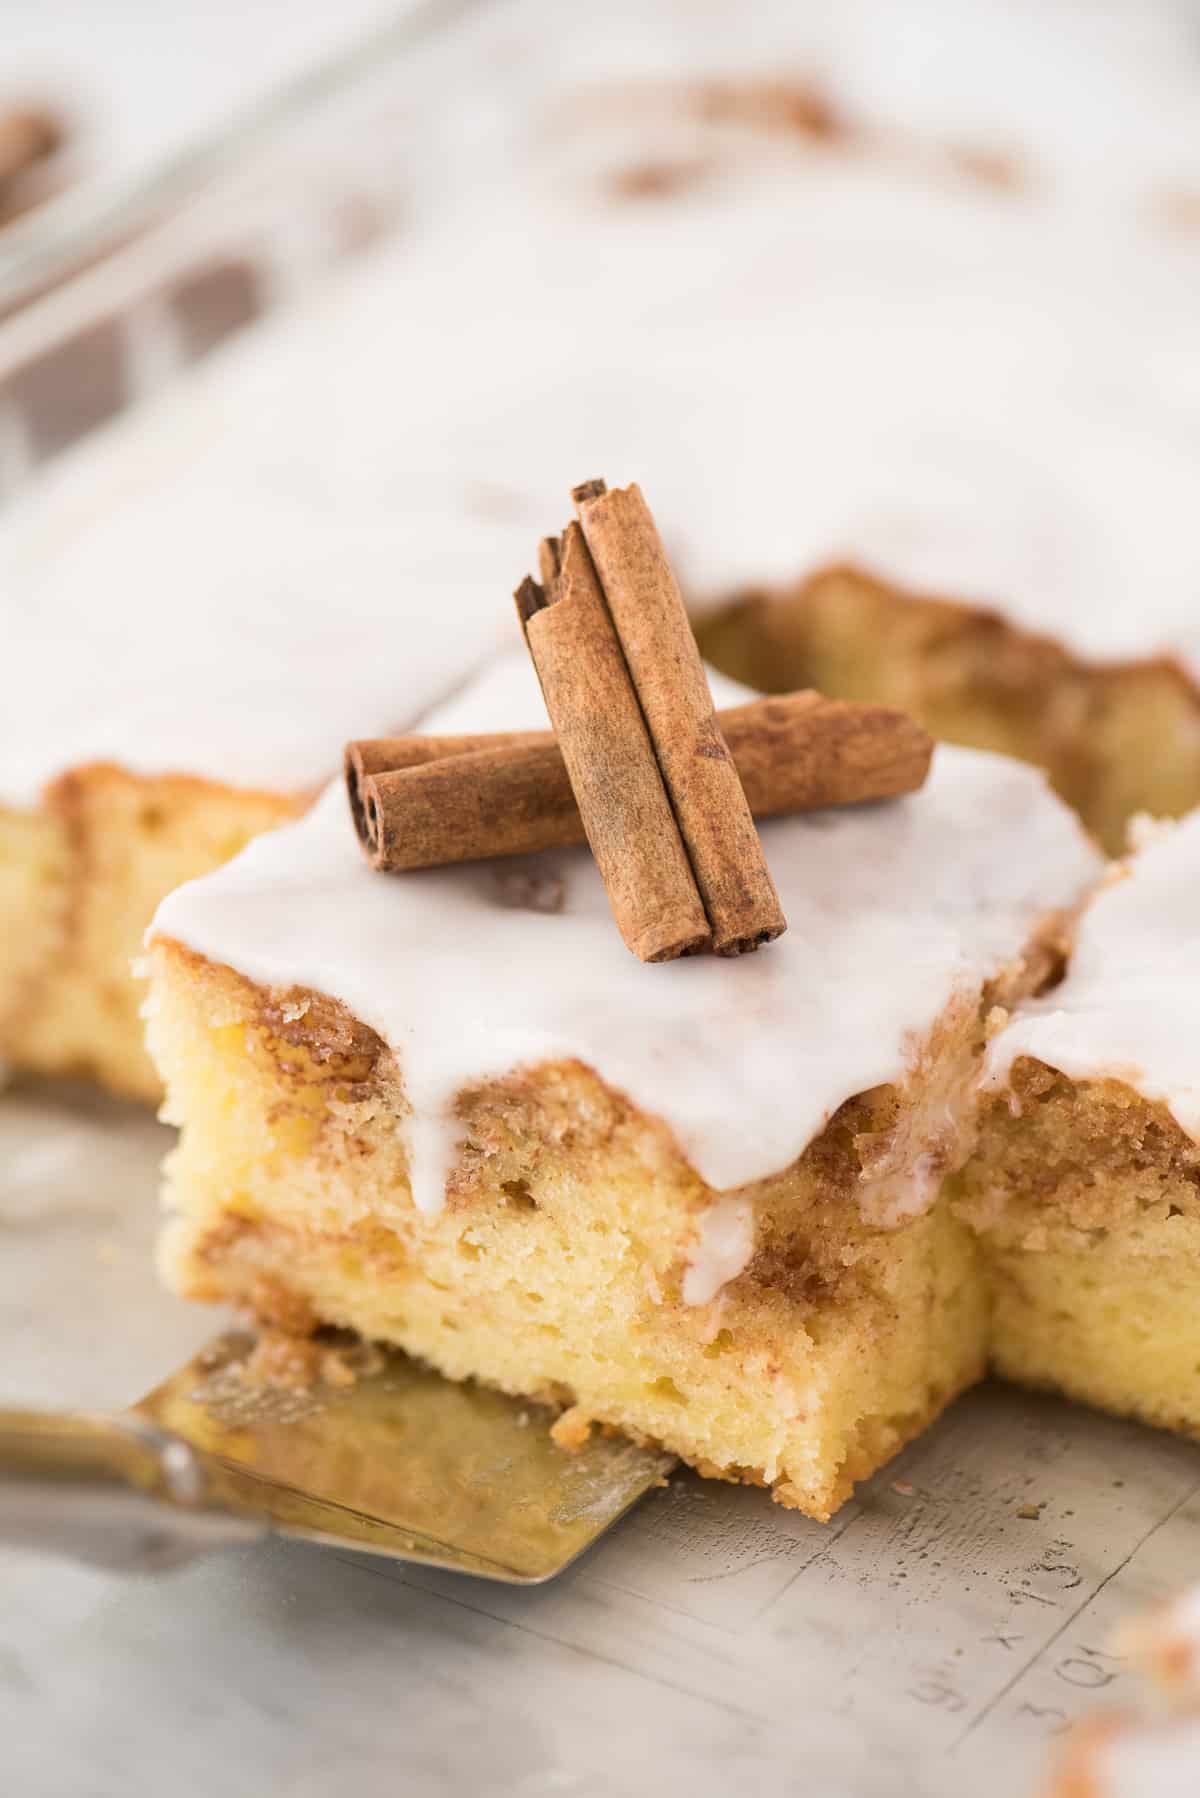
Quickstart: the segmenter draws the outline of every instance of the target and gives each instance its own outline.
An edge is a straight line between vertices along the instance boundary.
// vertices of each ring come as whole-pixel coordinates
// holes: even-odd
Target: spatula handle
[[[211,1506],[208,1475],[201,1457],[183,1440],[141,1421],[84,1413],[56,1413],[0,1409],[0,1543],[70,1556],[91,1564],[125,1571],[154,1571],[178,1565],[204,1552],[263,1534],[264,1524]]]

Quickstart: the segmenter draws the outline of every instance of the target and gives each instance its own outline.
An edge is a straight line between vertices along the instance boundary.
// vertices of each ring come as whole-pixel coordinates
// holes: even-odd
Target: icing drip
[[[1096,880],[1101,864],[1073,817],[1031,768],[990,755],[942,748],[926,789],[900,802],[767,821],[762,840],[791,928],[770,948],[736,963],[709,956],[646,968],[623,948],[594,864],[585,849],[530,860],[553,885],[556,907],[528,909],[497,898],[497,863],[481,863],[391,877],[371,873],[359,852],[340,782],[331,787],[304,820],[259,838],[217,874],[179,889],[162,904],[150,934],[173,938],[265,985],[310,987],[339,999],[395,1048],[412,1108],[415,1198],[423,1210],[438,1208],[454,1146],[453,1102],[463,1086],[538,1062],[577,1058],[666,1124],[710,1188],[735,1190],[789,1165],[848,1096],[908,1076],[913,1052],[956,998],[973,1005],[983,983],[1019,954],[1046,907],[1073,903]],[[544,708],[527,656],[505,661],[423,722],[431,732],[544,725]],[[744,690],[714,678],[718,705],[745,698]]]
[[[925,1211],[936,1197],[945,1176],[963,1166],[974,1144],[977,1109],[978,1064],[974,1051],[974,1032],[971,1028],[974,1005],[957,1008],[951,1014],[962,1030],[959,1050],[946,1046],[938,1053],[922,1055],[917,1045],[916,1066],[902,1084],[903,1112],[896,1128],[873,1139],[861,1135],[855,1143],[863,1166],[857,1193],[865,1220],[884,1227],[893,1227]]]
[[[754,1245],[753,1208],[750,1199],[734,1194],[719,1199],[707,1208],[700,1219],[695,1250],[686,1270],[682,1287],[683,1302],[690,1306],[702,1306],[714,1299],[725,1284],[743,1272],[752,1257]]]
[[[416,1208],[428,1217],[439,1214],[443,1207],[447,1177],[457,1158],[460,1134],[448,1097],[429,1110],[415,1109],[406,1124],[410,1188]]]
[[[1146,848],[1132,860],[1124,877],[1107,884],[1097,893],[1081,921],[1067,977],[1051,993],[1022,1007],[989,1048],[985,1079],[991,1089],[1004,1089],[1017,1056],[1033,1056],[1074,1079],[1119,1078],[1151,1101],[1164,1103],[1185,1133],[1200,1141],[1200,1071],[1196,1056],[1194,995],[1200,974],[1200,928],[1195,899],[1200,872],[1200,810],[1164,833],[1154,833]]]

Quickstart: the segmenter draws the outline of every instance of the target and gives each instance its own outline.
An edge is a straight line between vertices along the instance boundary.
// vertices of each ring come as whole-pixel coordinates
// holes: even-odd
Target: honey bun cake
[[[983,753],[941,749],[926,787],[904,799],[761,821],[761,837],[790,928],[750,959],[698,958],[645,967],[620,942],[594,862],[584,848],[384,877],[364,863],[341,786],[332,787],[305,818],[259,839],[221,871],[180,888],[160,908],[150,935],[150,1042],[182,1137],[169,1162],[163,1271],[181,1293],[251,1306],[265,1322],[300,1330],[330,1322],[400,1346],[443,1371],[558,1404],[564,1441],[600,1423],[667,1444],[704,1471],[769,1485],[778,1499],[821,1518],[985,1369],[988,1344],[987,1288],[975,1237],[942,1196],[942,1181],[971,1151],[988,1018],[1038,988],[1057,967],[1063,920],[1099,877],[1101,862],[1074,818],[1031,768]],[[545,714],[529,663],[509,659],[421,722],[428,733],[545,727]],[[747,696],[718,682],[718,705]]]

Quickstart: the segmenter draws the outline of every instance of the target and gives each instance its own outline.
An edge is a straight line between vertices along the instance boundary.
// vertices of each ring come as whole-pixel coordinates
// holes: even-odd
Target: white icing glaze
[[[577,1057],[670,1126],[683,1151],[711,1188],[735,1189],[789,1165],[849,1095],[903,1078],[929,1031],[955,996],[974,997],[983,982],[1019,954],[1045,908],[1075,902],[1096,878],[1101,864],[1072,816],[1029,767],[988,755],[941,749],[926,789],[903,801],[768,821],[761,834],[791,928],[771,949],[735,963],[708,956],[648,969],[624,950],[594,864],[585,849],[536,858],[536,869],[562,878],[562,909],[525,912],[497,895],[498,864],[488,863],[386,878],[370,872],[358,851],[340,782],[333,785],[303,821],[260,838],[226,868],[169,896],[150,933],[176,939],[267,986],[308,986],[337,997],[396,1049],[414,1111],[413,1170],[417,1203],[437,1209],[456,1132],[448,1122],[452,1098],[466,1082],[548,1060]],[[527,657],[507,660],[423,722],[431,732],[538,723],[546,716]],[[713,690],[723,704],[743,691],[718,681]]]
[[[401,725],[511,628],[506,598],[540,533],[561,523],[567,484],[590,473],[643,481],[694,595],[711,598],[740,582],[792,576],[829,557],[855,557],[904,582],[994,603],[1101,656],[1171,646],[1200,666],[1200,538],[1192,524],[1200,431],[1196,244],[1156,229],[1146,211],[1158,185],[1200,183],[1194,122],[1198,73],[1178,7],[954,6],[951,1],[727,9],[616,3],[601,33],[563,34],[548,3],[462,33],[456,79],[414,99],[421,148],[411,232],[310,305],[254,331],[42,476],[0,527],[6,678],[0,793],[22,802],[63,765],[99,754],[145,769],[188,769],[248,785],[301,786],[330,770],[344,737]],[[845,148],[704,123],[680,108],[593,104],[580,89],[618,96],[639,76],[782,75],[814,72],[865,130]],[[950,173],[939,147],[954,141],[1014,148],[1031,162],[1028,191],[995,194]],[[712,163],[701,182],[651,202],[613,199],[614,170],[680,156]]]
[[[890,1228],[925,1211],[936,1197],[945,1176],[963,1165],[974,1145],[976,1135],[978,1064],[968,1039],[958,1054],[947,1046],[924,1068],[898,1125],[869,1150],[860,1145],[863,1166],[859,1200],[865,1220]]]
[[[685,1271],[682,1287],[683,1302],[690,1306],[705,1306],[716,1297],[724,1285],[744,1271],[752,1256],[754,1247],[754,1216],[751,1201],[743,1195],[729,1194],[715,1201],[705,1209],[698,1223],[695,1249]]]
[[[1200,1141],[1200,1059],[1197,1055],[1194,996],[1200,975],[1200,925],[1195,902],[1200,876],[1200,810],[1153,840],[1129,865],[1128,872],[1100,889],[1081,921],[1069,970],[1063,982],[1043,999],[1026,1003],[989,1047],[986,1080],[994,1089],[1005,1086],[1015,1058],[1032,1055],[1074,1079],[1117,1078],[1151,1100],[1165,1104],[1184,1132]]]
[[[277,491],[244,478],[213,503],[207,527],[195,505],[200,483],[125,500],[98,490],[92,527],[63,542],[56,557],[15,568],[3,591],[18,592],[31,609],[15,621],[17,666],[32,677],[7,693],[0,749],[0,794],[27,802],[54,769],[91,759],[114,759],[141,772],[192,772],[246,787],[296,791],[326,780],[349,737],[389,734],[443,696],[514,631],[507,572],[528,560],[530,533],[448,514],[431,495],[419,517],[398,507],[393,518]]]

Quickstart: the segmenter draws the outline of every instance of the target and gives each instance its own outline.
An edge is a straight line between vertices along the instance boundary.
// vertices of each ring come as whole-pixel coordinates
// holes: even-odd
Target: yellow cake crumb
[[[561,1414],[551,1426],[551,1437],[559,1447],[569,1451],[575,1451],[583,1447],[589,1439],[594,1421],[581,1406],[573,1406]]]

